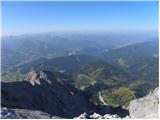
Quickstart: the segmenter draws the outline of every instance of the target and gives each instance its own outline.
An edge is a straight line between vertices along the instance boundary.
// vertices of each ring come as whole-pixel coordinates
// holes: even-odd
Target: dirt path
[[[108,105],[104,100],[101,94],[101,92],[98,93],[99,99],[99,100],[103,103],[101,104]]]

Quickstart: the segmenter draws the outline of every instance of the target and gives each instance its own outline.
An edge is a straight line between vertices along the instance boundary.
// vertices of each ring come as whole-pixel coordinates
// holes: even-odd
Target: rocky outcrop
[[[81,114],[80,116],[73,118],[76,119],[121,119],[121,117],[116,114],[114,115],[109,114],[101,115],[97,113],[95,113],[91,115],[89,115],[85,113]]]
[[[142,98],[138,99],[136,99],[130,102],[129,109],[131,119],[132,118],[140,118],[138,119],[142,118],[140,119],[149,118],[158,118],[159,111],[158,113],[159,105],[159,88],[156,88],[155,90],[146,96]]]
[[[37,85],[41,85],[41,82],[45,81],[46,83],[51,84],[52,80],[56,80],[55,79],[54,75],[50,72],[48,71],[41,71],[39,72],[33,71],[29,73],[28,74],[28,75],[26,79],[27,80],[33,85],[33,86],[37,84]]]
[[[42,71],[29,73],[26,81],[21,82],[17,82],[3,83],[1,85],[1,103],[2,107],[12,108],[19,109],[25,109],[42,111],[48,113],[53,116],[53,115],[66,118],[72,118],[79,115],[84,112],[89,113],[95,110],[95,108],[82,93],[82,92],[77,89],[73,86],[65,81],[58,81],[51,72],[42,70],[44,71]]]

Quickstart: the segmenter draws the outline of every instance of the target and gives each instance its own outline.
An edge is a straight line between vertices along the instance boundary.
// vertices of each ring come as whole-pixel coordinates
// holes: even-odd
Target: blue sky
[[[28,33],[60,31],[118,31],[154,31],[158,29],[158,2],[131,2],[127,1],[123,2],[84,2],[52,2],[54,1],[46,2],[34,2],[32,1],[28,2],[24,2],[2,2],[2,29],[3,35],[21,34]]]

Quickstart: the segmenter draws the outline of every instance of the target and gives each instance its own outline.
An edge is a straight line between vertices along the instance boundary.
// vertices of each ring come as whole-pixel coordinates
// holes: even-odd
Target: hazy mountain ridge
[[[64,34],[51,33],[47,33],[48,34],[23,35],[19,36],[10,36],[2,37],[2,55],[6,56],[2,63],[6,61],[14,63],[14,65],[20,62],[36,59],[43,57],[49,58],[63,56],[74,53],[79,54],[86,54],[90,55],[101,54],[99,53],[104,52],[107,50],[124,46],[131,44],[137,43],[138,42],[149,41],[153,40],[152,36],[148,37],[143,37],[140,35],[135,36],[131,34],[120,34],[116,33],[115,35],[113,34],[103,34],[105,33],[97,34],[84,34],[86,33],[79,34],[81,33],[68,34],[64,33]],[[14,58],[19,59],[19,61],[9,60],[11,59],[10,55],[14,56]],[[9,50],[16,52],[13,54],[6,51]],[[21,56],[17,55],[21,53]],[[124,38],[120,40],[119,39],[119,38]]]
[[[129,67],[128,64],[130,65],[134,64],[135,60],[138,61],[142,60],[146,58],[158,56],[158,50],[159,46],[158,45],[159,41],[148,41],[150,42],[135,43],[137,44],[129,45],[124,47],[116,48],[118,49],[113,49],[109,51],[99,55],[99,57],[103,58],[105,60],[110,63],[125,67]]]

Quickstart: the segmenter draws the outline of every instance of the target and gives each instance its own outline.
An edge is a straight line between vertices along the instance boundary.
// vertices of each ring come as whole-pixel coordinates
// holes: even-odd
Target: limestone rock
[[[51,72],[44,70],[42,70],[38,72],[34,71],[29,72],[27,77],[26,80],[28,80],[33,86],[36,85],[34,84],[41,85],[41,81],[44,81],[48,83],[49,84],[51,84],[51,81],[55,79],[53,74]]]
[[[1,107],[1,118],[4,119],[49,119],[52,117],[47,113],[45,113],[40,111],[36,111],[23,109],[11,109],[3,107],[2,109]]]
[[[159,111],[158,113],[159,101],[159,88],[156,88],[155,90],[146,96],[142,98],[138,99],[136,99],[130,102],[129,109],[131,119],[132,118],[140,118],[138,119],[142,118],[140,119],[149,118],[158,118],[158,115]]]
[[[101,115],[97,113],[95,113],[91,115],[84,113],[79,116],[73,119],[121,119],[121,117],[116,114],[112,115],[113,114],[109,114]]]
[[[92,115],[90,115],[90,118],[95,119],[103,119],[103,116],[99,114],[95,113]]]
[[[87,119],[88,115],[86,113],[82,113],[84,114],[81,114],[77,117],[73,118],[76,119]]]

